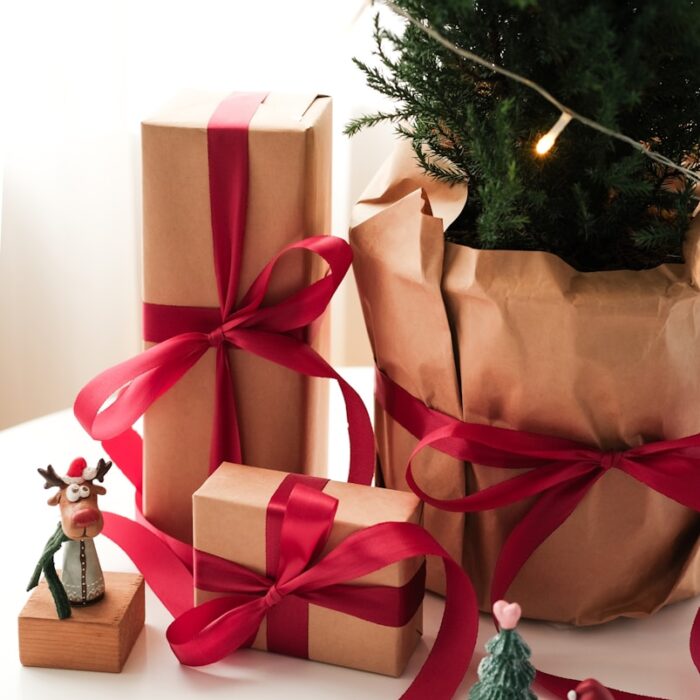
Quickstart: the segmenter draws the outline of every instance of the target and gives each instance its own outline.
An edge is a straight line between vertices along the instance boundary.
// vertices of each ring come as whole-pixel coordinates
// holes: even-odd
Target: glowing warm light
[[[540,155],[544,155],[551,149],[555,142],[555,137],[551,133],[547,133],[539,139],[537,143],[535,148],[536,152]]]
[[[538,155],[545,155],[552,147],[560,134],[572,119],[571,114],[564,112],[562,112],[561,116],[551,129],[539,139],[535,147],[535,150]]]

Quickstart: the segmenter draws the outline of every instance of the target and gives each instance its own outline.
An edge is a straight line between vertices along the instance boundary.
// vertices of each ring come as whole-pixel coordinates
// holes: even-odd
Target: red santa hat
[[[76,457],[71,463],[68,471],[66,476],[73,478],[83,478],[83,472],[87,467],[87,463],[85,459],[81,457]]]
[[[62,478],[66,484],[76,483],[80,484],[84,482],[94,479],[97,473],[97,467],[88,467],[85,459],[81,457],[77,457],[71,463],[68,472]]]
[[[613,696],[604,686],[594,679],[587,679],[578,684],[575,690],[571,690],[567,695],[567,700],[613,700]]]

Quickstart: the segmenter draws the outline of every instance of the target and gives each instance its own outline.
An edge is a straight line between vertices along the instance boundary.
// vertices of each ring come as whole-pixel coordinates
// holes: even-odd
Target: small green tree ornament
[[[500,628],[500,632],[487,643],[486,648],[489,655],[482,659],[478,668],[479,681],[472,687],[468,700],[537,700],[536,696],[530,689],[536,672],[529,660],[531,652],[528,646],[515,629],[521,616],[521,607],[516,603],[511,603],[501,600],[494,604],[493,611]]]

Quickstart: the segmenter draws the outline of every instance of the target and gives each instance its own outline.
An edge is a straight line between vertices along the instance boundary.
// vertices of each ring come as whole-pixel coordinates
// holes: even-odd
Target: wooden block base
[[[28,666],[111,672],[120,673],[144,624],[145,616],[144,578],[139,574],[106,572],[104,576],[106,592],[103,599],[89,606],[72,608],[72,617],[62,620],[58,619],[52,597],[45,581],[41,581],[19,615],[19,638],[20,660],[23,665]]]

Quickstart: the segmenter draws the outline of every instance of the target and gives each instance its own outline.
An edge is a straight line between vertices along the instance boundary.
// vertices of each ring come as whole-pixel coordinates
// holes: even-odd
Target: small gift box
[[[252,647],[394,676],[401,675],[421,636],[425,570],[422,555],[402,559],[395,551],[382,552],[382,544],[392,547],[373,526],[385,527],[420,522],[421,504],[412,494],[226,463],[222,464],[193,495],[195,570],[196,626],[204,627],[203,618],[209,615],[210,630],[180,656],[188,663],[201,663],[213,660],[207,654],[223,644],[233,645],[232,638],[239,636],[239,646],[252,641]],[[373,560],[375,571],[357,577],[357,571],[369,571]],[[189,621],[188,636],[193,632]]]

